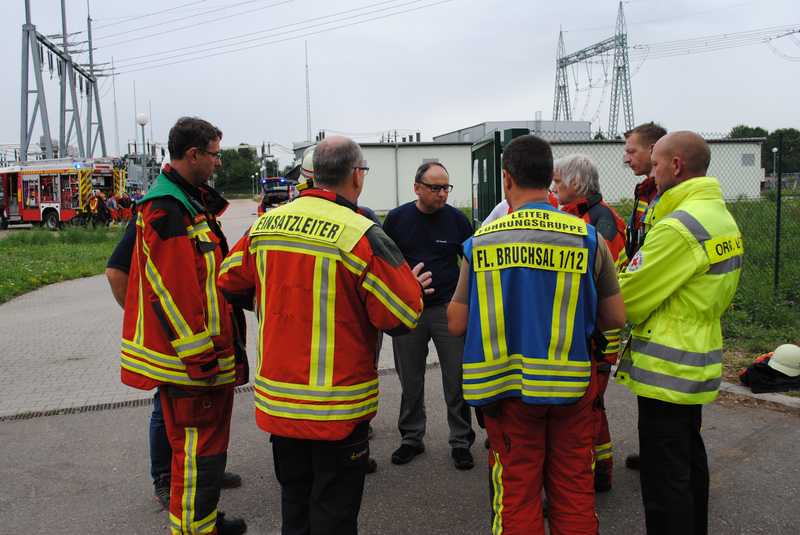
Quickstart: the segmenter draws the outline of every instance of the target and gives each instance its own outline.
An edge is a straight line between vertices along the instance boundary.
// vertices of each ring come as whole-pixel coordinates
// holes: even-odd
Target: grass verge
[[[13,231],[6,237],[0,241],[0,304],[14,297],[51,283],[99,274],[104,270],[106,262],[122,234],[124,226],[105,228],[70,228],[55,232],[39,229]]]

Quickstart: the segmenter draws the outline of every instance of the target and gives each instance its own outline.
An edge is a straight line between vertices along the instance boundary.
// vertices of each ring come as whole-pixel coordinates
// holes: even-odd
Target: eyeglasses
[[[222,151],[214,152],[208,151],[204,149],[196,147],[196,150],[211,156],[216,159],[222,160]]]
[[[438,185],[436,184],[430,184],[420,181],[416,183],[426,186],[431,192],[436,193],[443,191],[448,193],[452,191],[454,186],[451,184]]]
[[[356,170],[360,170],[364,171],[364,175],[366,176],[369,172],[370,168],[367,166],[355,166],[354,169]]]

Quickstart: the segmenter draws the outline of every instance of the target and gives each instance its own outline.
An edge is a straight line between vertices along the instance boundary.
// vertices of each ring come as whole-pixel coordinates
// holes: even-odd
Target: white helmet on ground
[[[800,376],[800,347],[793,344],[784,344],[777,347],[769,360],[768,365],[772,368],[790,377],[795,377]]]

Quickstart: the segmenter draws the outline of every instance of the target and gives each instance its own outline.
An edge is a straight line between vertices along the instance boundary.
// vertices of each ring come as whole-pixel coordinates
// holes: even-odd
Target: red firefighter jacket
[[[635,186],[633,209],[626,230],[625,259],[618,264],[622,269],[626,266],[629,259],[633,257],[643,243],[647,229],[644,222],[644,216],[649,206],[658,195],[654,177],[647,177]]]
[[[626,240],[626,227],[625,223],[615,210],[603,201],[602,196],[598,193],[562,206],[561,210],[581,218],[588,223],[592,224],[605,239],[613,259],[618,267],[627,264],[627,259],[625,250]],[[605,371],[617,361],[620,345],[621,330],[613,329],[602,333],[608,343],[602,351],[602,361],[598,366],[599,371]],[[604,361],[608,366],[603,366]]]
[[[606,241],[614,261],[618,265],[625,260],[625,223],[615,210],[606,203],[600,194],[595,194],[562,206],[561,210],[576,216],[593,225]]]
[[[246,381],[246,356],[236,330],[241,324],[233,317],[233,309],[217,289],[216,280],[220,265],[227,251],[227,245],[216,218],[227,206],[227,202],[209,188],[198,190],[187,183],[174,170],[167,168],[139,204],[136,216],[136,235],[125,305],[121,346],[121,379],[124,384],[146,390],[165,384],[206,388]]]
[[[258,365],[255,382],[256,422],[263,431],[287,437],[320,440],[339,440],[349,435],[358,423],[373,418],[378,408],[378,382],[375,353],[381,330],[397,335],[415,328],[423,307],[421,288],[399,250],[378,225],[358,214],[356,206],[334,193],[310,188],[294,201],[265,213],[233,248],[221,267],[218,285],[232,303],[254,302],[259,320],[258,343]]]

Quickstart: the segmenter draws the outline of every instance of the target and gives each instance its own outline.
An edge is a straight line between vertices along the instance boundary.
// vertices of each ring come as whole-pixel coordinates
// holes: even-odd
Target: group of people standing
[[[366,473],[375,469],[369,454],[369,422],[378,410],[377,352],[384,332],[391,336],[402,395],[398,426],[402,440],[390,461],[402,466],[424,452],[425,419],[424,382],[429,342],[433,341],[439,356],[453,465],[462,470],[473,468],[471,405],[488,435],[493,533],[543,533],[542,492],[548,496],[551,534],[597,534],[594,493],[611,488],[612,448],[602,398],[620,349],[620,330],[628,320],[632,327],[616,376],[638,396],[640,451],[642,487],[648,533],[706,534],[708,474],[700,427],[700,407],[714,399],[719,385],[721,346],[719,319],[736,290],[742,251],[738,229],[724,206],[717,180],[705,176],[711,154],[704,140],[690,131],[668,134],[651,122],[626,133],[625,162],[646,179],[637,186],[635,208],[627,225],[602,199],[597,171],[590,159],[576,154],[554,162],[549,144],[533,135],[516,138],[502,151],[504,202],[476,232],[462,212],[446,204],[452,186],[446,167],[440,162],[423,162],[413,180],[417,200],[390,211],[381,227],[357,205],[369,168],[357,143],[344,137],[330,137],[318,143],[303,171],[313,173],[313,183],[296,199],[261,216],[230,249],[217,219],[228,203],[206,183],[219,164],[221,131],[201,118],[180,118],[168,135],[171,161],[138,205],[136,215],[106,271],[116,298],[125,309],[121,349],[122,381],[132,387],[158,391],[150,431],[156,493],[169,508],[171,533],[245,533],[246,523],[217,512],[220,487],[241,484],[240,477],[225,472],[234,386],[248,382],[243,309],[255,310],[258,320],[254,392],[257,425],[270,435],[276,477],[281,486],[282,534],[355,534]]]

